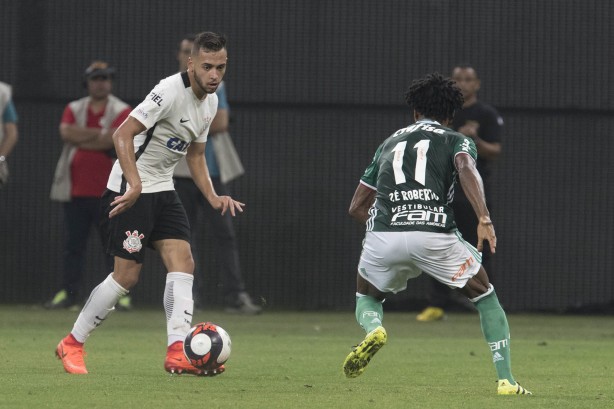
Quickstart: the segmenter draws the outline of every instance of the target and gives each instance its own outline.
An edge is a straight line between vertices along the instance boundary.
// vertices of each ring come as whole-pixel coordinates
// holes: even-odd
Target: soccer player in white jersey
[[[144,258],[143,247],[148,246],[158,251],[168,272],[163,300],[167,322],[168,347],[164,367],[167,372],[201,375],[214,375],[224,371],[223,365],[211,371],[202,371],[192,366],[183,355],[183,341],[190,328],[193,310],[192,288],[194,264],[189,244],[190,228],[182,205],[174,189],[172,179],[174,167],[181,157],[186,157],[194,182],[212,206],[224,213],[228,211],[234,216],[245,205],[227,196],[218,196],[211,183],[203,154],[209,126],[217,111],[217,98],[215,92],[225,73],[227,62],[226,40],[224,36],[205,31],[196,37],[186,72],[176,74],[162,80],[134,110],[112,136],[118,158],[110,175],[106,191],[103,195],[103,216],[101,223],[103,242],[108,253],[114,256],[114,271],[93,290],[69,334],[61,340],[56,349],[56,354],[62,361],[67,373],[86,374],[83,345],[91,332],[105,320],[121,296],[125,295],[137,283]]]
[[[361,375],[373,356],[386,343],[387,333],[382,325],[383,313],[382,303],[387,294],[405,290],[408,281],[424,272],[440,282],[458,290],[472,301],[479,312],[483,334],[490,348],[498,378],[497,394],[532,394],[516,382],[511,372],[509,326],[494,289],[481,262],[481,253],[485,239],[494,253],[497,239],[484,196],[482,180],[476,169],[477,150],[473,140],[448,128],[456,111],[461,109],[463,102],[462,93],[452,80],[435,73],[413,82],[406,96],[406,101],[413,110],[415,124],[399,130],[384,141],[378,149],[372,162],[363,175],[350,205],[350,215],[366,225],[366,234],[358,267],[356,302],[356,319],[367,334],[363,341],[353,349],[344,362],[343,369],[346,376],[352,378]],[[456,180],[458,179],[477,216],[477,249],[463,240],[456,226],[451,205]]]

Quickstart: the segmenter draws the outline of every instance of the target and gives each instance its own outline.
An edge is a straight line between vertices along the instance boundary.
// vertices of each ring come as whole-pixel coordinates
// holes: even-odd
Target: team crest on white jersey
[[[141,241],[144,237],[144,235],[139,233],[136,229],[133,232],[127,231],[125,233],[127,237],[123,242],[124,249],[130,253],[138,252],[142,249],[142,245]]]
[[[205,131],[212,121],[212,117],[210,116],[208,116],[203,118],[204,120],[204,124],[201,130],[201,134],[202,133]]]

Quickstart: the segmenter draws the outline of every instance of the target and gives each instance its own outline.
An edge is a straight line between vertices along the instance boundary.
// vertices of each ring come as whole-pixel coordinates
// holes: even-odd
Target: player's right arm
[[[169,113],[175,102],[177,95],[173,89],[172,80],[161,80],[142,102],[132,111],[128,117],[117,129],[113,134],[113,140],[116,153],[123,175],[129,185],[126,191],[122,196],[117,196],[111,204],[113,208],[108,216],[112,217],[126,210],[136,202],[142,190],[142,182],[136,164],[136,159],[134,145],[134,137],[148,129],[152,128],[158,121],[164,119]]]
[[[136,158],[134,150],[134,137],[142,132],[146,130],[146,126],[133,117],[129,116],[113,134],[113,140],[118,160],[124,176],[128,184],[128,188],[123,195],[115,197],[115,199],[110,205],[114,208],[109,212],[109,217],[113,217],[123,212],[132,206],[136,201],[140,195],[142,188],[141,179],[136,164]]]
[[[461,152],[455,155],[454,162],[459,176],[459,180],[465,194],[471,204],[479,220],[477,230],[478,240],[477,247],[478,251],[482,251],[483,247],[483,241],[488,240],[492,253],[496,252],[496,237],[493,224],[490,218],[490,214],[486,204],[482,179],[476,168],[475,160],[469,153]]]
[[[383,142],[378,148],[370,164],[366,169],[355,192],[350,205],[349,214],[355,219],[364,225],[369,218],[368,211],[375,201],[376,193],[376,183],[379,170],[378,161],[383,148]]]
[[[362,224],[365,224],[369,217],[368,211],[374,202],[376,194],[376,190],[362,183],[359,183],[352,199],[349,210],[349,215]]]

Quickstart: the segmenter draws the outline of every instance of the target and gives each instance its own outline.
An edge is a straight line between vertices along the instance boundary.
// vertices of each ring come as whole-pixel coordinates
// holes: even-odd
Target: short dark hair
[[[181,49],[181,45],[183,41],[189,41],[187,42],[193,43],[196,37],[196,35],[191,33],[184,35],[179,42],[177,46],[178,46],[178,49]]]
[[[455,82],[449,78],[445,78],[440,74],[436,72],[427,75],[420,79],[414,80],[405,96],[407,104],[418,113],[430,119],[441,121],[452,120],[456,111],[462,108],[464,100],[461,90],[457,87]]]
[[[224,35],[211,32],[203,32],[198,34],[197,34],[194,40],[194,44],[192,50],[192,54],[196,55],[200,49],[207,51],[219,51],[222,49],[226,48],[226,39]]]
[[[470,69],[474,71],[476,75],[476,78],[478,78],[478,73],[476,68],[471,64],[467,62],[462,62],[460,63],[455,65],[452,70],[453,71],[458,68],[463,69]]]

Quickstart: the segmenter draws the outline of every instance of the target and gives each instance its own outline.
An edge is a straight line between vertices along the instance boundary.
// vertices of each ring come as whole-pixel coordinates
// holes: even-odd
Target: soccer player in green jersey
[[[497,240],[485,199],[482,180],[476,169],[477,150],[474,141],[448,127],[463,103],[462,93],[451,79],[433,73],[413,82],[406,96],[406,101],[413,110],[415,124],[397,131],[383,142],[376,151],[374,158],[362,177],[350,205],[350,215],[366,225],[366,234],[358,267],[356,303],[356,319],[367,334],[363,341],[354,348],[344,361],[343,369],[346,376],[352,378],[362,374],[372,357],[386,343],[387,333],[382,325],[383,313],[382,303],[389,293],[396,293],[405,289],[408,281],[424,272],[442,283],[458,290],[472,301],[479,312],[482,331],[491,351],[498,378],[498,394],[532,394],[516,382],[511,372],[509,328],[505,314],[485,270],[481,264],[481,253],[485,239],[494,254]],[[477,249],[463,240],[456,227],[451,205],[456,180],[459,181],[478,218],[477,234],[478,238]]]

